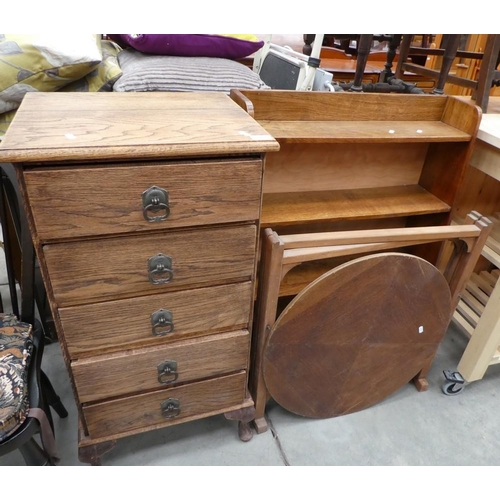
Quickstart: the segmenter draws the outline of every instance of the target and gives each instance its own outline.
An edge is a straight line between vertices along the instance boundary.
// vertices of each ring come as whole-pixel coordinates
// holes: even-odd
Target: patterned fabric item
[[[119,92],[170,91],[226,92],[228,95],[231,89],[259,89],[268,88],[256,73],[242,64],[232,60],[210,57],[190,57],[164,56],[144,54],[131,49],[126,49],[119,53],[118,58],[123,74],[112,89]]]
[[[0,141],[5,134],[13,119],[15,115],[17,110],[16,110],[11,111],[6,113],[0,114]]]
[[[90,34],[71,37],[64,37],[58,34],[45,33],[47,34],[0,34],[0,114],[18,108],[26,92],[35,91],[56,91],[69,83],[81,78],[93,70],[102,60],[99,36]]]
[[[28,369],[33,349],[32,328],[30,324],[19,322],[14,315],[0,314],[0,442],[13,433],[25,421],[29,409],[28,386]]]
[[[122,50],[115,42],[103,40],[101,41],[102,57],[102,62],[94,69],[84,77],[63,87],[60,91],[81,92],[99,92],[112,91],[114,83],[119,79],[122,74],[118,61],[118,53]]]

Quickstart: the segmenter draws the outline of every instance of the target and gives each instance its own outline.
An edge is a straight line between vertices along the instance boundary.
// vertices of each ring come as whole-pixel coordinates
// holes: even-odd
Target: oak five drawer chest
[[[121,437],[218,414],[239,421],[239,437],[246,441],[252,436],[248,423],[254,417],[254,404],[247,389],[257,239],[261,205],[265,152],[279,150],[279,144],[254,120],[225,95],[196,93],[92,93],[88,94],[28,93],[0,147],[0,159],[16,166],[34,242],[78,408],[80,428],[79,460],[98,465],[100,458]]]

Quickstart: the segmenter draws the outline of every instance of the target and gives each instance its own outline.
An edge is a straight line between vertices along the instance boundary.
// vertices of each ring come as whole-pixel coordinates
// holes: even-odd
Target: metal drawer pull
[[[158,382],[164,385],[172,383],[176,381],[178,377],[177,368],[177,362],[173,360],[166,360],[158,365],[157,369],[158,371]]]
[[[159,310],[151,314],[152,333],[156,336],[162,336],[166,335],[170,333],[174,330],[173,315],[171,311],[163,309],[159,309]]]
[[[162,412],[163,417],[170,419],[175,417],[179,415],[181,411],[179,399],[175,398],[170,398],[160,404]]]
[[[148,260],[148,264],[149,278],[150,282],[154,284],[164,284],[169,282],[173,279],[172,261],[171,257],[167,256],[163,254],[159,253]]]
[[[169,200],[168,191],[165,190],[156,186],[153,186],[142,193],[143,207],[143,217],[149,222],[159,222],[167,219],[170,213]],[[160,215],[150,216],[149,212],[156,214],[163,211]]]

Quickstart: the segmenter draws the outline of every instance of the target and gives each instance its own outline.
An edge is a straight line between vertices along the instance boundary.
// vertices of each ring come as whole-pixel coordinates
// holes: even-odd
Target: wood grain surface
[[[263,202],[261,223],[262,227],[273,227],[297,223],[325,221],[330,220],[346,220],[409,216],[450,211],[451,207],[418,185],[379,188],[350,189],[346,190],[291,193],[269,193],[264,195]]]
[[[230,408],[244,403],[246,394],[246,372],[235,374],[144,394],[91,405],[84,407],[84,413],[91,439],[114,436],[125,432],[153,426],[164,426],[173,425],[201,417],[225,412]],[[160,404],[170,398],[177,398],[180,402],[180,413],[176,418],[168,419],[163,416]]]
[[[442,118],[442,122],[465,132],[475,137],[477,135],[481,121],[482,115],[481,108],[473,103],[468,103],[460,99],[454,98],[449,98],[446,103]]]
[[[399,120],[383,121],[376,120],[370,121],[357,119],[348,121],[338,120],[320,121],[260,120],[261,125],[281,144],[306,143],[382,143],[391,142],[395,143],[450,142],[467,142],[471,141],[471,135],[439,121],[403,121]]]
[[[264,378],[271,396],[281,405],[293,413],[314,418],[323,418],[343,415],[367,408],[386,398],[414,377],[431,362],[444,335],[451,316],[449,287],[442,274],[429,263],[417,257],[403,254],[380,254],[351,261],[325,274],[300,293],[289,305],[275,323],[265,348]]]
[[[398,122],[403,121],[439,121],[442,116],[447,100],[452,98],[443,96],[388,94],[352,93],[310,92],[271,90],[262,91],[256,90],[240,90],[241,94],[249,98],[254,108],[254,116],[255,120],[315,121],[334,120],[351,121],[355,118],[360,121],[367,120],[390,121]]]
[[[279,152],[266,154],[266,167],[264,175],[264,193],[317,191],[382,187],[418,184],[428,147],[428,144],[394,144],[389,147],[385,144],[283,144]]]
[[[252,278],[254,270],[256,235],[256,226],[214,227],[193,230],[114,238],[44,245],[43,250],[56,302],[60,306],[71,305],[116,299],[129,295],[138,296],[144,293],[162,293],[190,285],[221,284],[225,281],[245,281]],[[155,285],[149,281],[148,259],[160,253],[172,257],[173,279],[168,283]]]
[[[2,161],[9,162],[45,161],[92,160],[171,157],[204,156],[261,153],[278,150],[279,146],[274,138],[227,96],[221,93],[170,92],[110,93],[51,93],[33,92],[26,95],[15,117],[15,125],[5,136],[0,148]]]
[[[69,353],[72,359],[134,347],[159,346],[169,342],[181,340],[210,333],[215,333],[238,328],[247,328],[249,323],[252,286],[250,282],[158,294],[135,298],[84,305],[58,309]],[[173,331],[164,336],[156,337],[152,330],[151,314],[163,308],[173,314]]]
[[[240,331],[206,336],[157,347],[127,351],[111,355],[105,355],[73,362],[72,368],[81,403],[105,399],[114,396],[137,393],[221,375],[247,369],[249,356],[249,331]],[[158,365],[168,360],[177,362],[177,378],[173,383],[161,384],[158,379]]]
[[[262,161],[233,161],[151,163],[95,167],[82,165],[72,168],[38,169],[25,172],[26,184],[39,239],[43,242],[55,238],[68,238],[196,226],[207,224],[255,220],[259,218],[262,175]],[[167,191],[170,211],[168,217],[164,221],[150,222],[144,218],[142,193],[154,185]],[[166,212],[161,210],[157,215],[149,212],[149,216],[162,215]]]

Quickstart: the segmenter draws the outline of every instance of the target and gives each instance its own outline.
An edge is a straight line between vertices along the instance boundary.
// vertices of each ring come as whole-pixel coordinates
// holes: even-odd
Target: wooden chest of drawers
[[[240,438],[249,439],[248,421],[253,417],[253,402],[247,390],[257,237],[261,203],[264,153],[280,148],[273,138],[224,94],[56,94],[28,93],[2,145],[1,158],[16,164],[34,241],[78,407],[81,428],[79,459],[95,463],[120,437],[217,414],[240,421]]]

